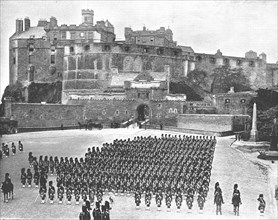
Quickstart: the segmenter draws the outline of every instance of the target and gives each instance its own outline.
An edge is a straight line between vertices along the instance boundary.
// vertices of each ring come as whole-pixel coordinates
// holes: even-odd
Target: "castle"
[[[213,69],[219,66],[228,65],[232,68],[242,68],[245,75],[249,80],[252,89],[278,87],[278,65],[267,63],[266,54],[262,53],[258,56],[256,52],[250,51],[243,57],[224,56],[219,49],[216,54],[195,53],[191,47],[178,45],[173,39],[172,30],[161,27],[157,30],[148,30],[144,26],[142,30],[134,31],[130,28],[125,28],[125,41],[115,41],[114,27],[108,20],[94,22],[94,10],[82,10],[82,23],[78,25],[59,25],[56,17],[51,17],[49,21],[41,19],[34,28],[29,18],[22,20],[16,19],[16,31],[10,38],[10,85],[20,82],[23,86],[25,103],[14,103],[14,109],[8,112],[21,124],[26,121],[26,126],[35,126],[36,119],[46,120],[47,125],[42,123],[38,126],[53,126],[59,123],[68,124],[89,119],[100,121],[104,123],[114,121],[124,121],[134,117],[140,120],[151,119],[153,124],[163,123],[167,125],[177,124],[178,115],[184,113],[196,113],[198,109],[212,113],[232,113],[222,106],[229,104],[237,105],[240,101],[242,108],[233,113],[246,114],[246,106],[250,97],[250,93],[243,93],[234,103],[218,97],[200,102],[188,102],[185,94],[171,94],[169,87],[170,80],[185,77],[193,70],[204,70],[211,74]],[[34,84],[51,83],[61,80],[62,86],[60,104],[48,104],[52,106],[47,113],[44,107],[35,107],[39,110],[29,109],[39,104],[29,104],[30,85]],[[60,114],[52,113],[54,108],[63,109]],[[249,96],[243,103],[242,96]],[[70,106],[75,109],[73,114],[70,110]],[[30,110],[34,116],[30,117]],[[47,100],[39,100],[44,103]],[[78,112],[77,116],[72,115]],[[64,109],[68,109],[66,114]],[[74,120],[69,119],[74,116]],[[26,110],[21,106],[25,106]]]

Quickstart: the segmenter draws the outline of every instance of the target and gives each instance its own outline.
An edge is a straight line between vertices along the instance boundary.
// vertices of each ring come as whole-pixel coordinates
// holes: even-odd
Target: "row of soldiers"
[[[3,157],[3,156],[8,157],[10,156],[10,149],[8,145],[9,144],[3,143],[2,142],[2,146],[0,150],[0,159],[4,158]],[[12,155],[15,155],[16,153],[16,145],[14,143],[13,141],[11,147]],[[23,145],[20,140],[18,143],[18,149],[21,153],[23,150]]]
[[[154,193],[159,200],[162,201],[161,195],[165,194],[169,205],[170,198],[176,197],[176,201],[181,205],[184,195],[188,204],[193,203],[193,195],[198,194],[200,204],[204,202],[208,192],[211,172],[211,166],[216,142],[215,138],[210,137],[178,136],[163,135],[160,137],[136,137],[132,140],[115,140],[111,144],[105,143],[101,149],[97,147],[89,148],[85,155],[85,158],[64,158],[40,156],[38,160],[29,152],[29,160],[30,166],[34,168],[34,180],[37,184],[42,179],[47,179],[47,175],[56,174],[57,190],[57,195],[60,202],[63,198],[65,193],[69,204],[73,195],[77,203],[80,198],[89,198],[90,202],[94,203],[94,197],[100,197],[104,190],[116,193],[135,193],[136,200],[138,194],[145,193],[145,200],[149,197],[147,193]],[[42,197],[46,194],[46,186],[40,183],[40,190]],[[55,191],[51,190],[51,198],[54,198]]]

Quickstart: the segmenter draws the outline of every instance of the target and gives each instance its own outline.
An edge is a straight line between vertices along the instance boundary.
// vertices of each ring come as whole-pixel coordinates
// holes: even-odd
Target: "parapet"
[[[89,9],[83,9],[82,11],[82,15],[87,14],[94,15],[94,11]]]

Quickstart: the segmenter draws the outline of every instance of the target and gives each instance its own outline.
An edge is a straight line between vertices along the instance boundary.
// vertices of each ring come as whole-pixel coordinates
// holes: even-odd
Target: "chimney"
[[[25,31],[28,31],[30,27],[30,20],[27,16],[24,20],[25,27]]]
[[[54,27],[58,26],[57,23],[57,19],[56,18],[52,16],[50,19],[50,28],[54,28]]]
[[[17,19],[16,22],[16,33],[19,33],[23,31],[23,20],[21,19]]]

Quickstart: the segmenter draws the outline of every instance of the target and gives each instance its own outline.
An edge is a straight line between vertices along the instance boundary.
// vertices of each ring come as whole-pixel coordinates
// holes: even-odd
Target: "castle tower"
[[[91,25],[93,25],[94,13],[94,11],[92,10],[86,9],[88,10],[83,9],[82,12],[82,24]]]

